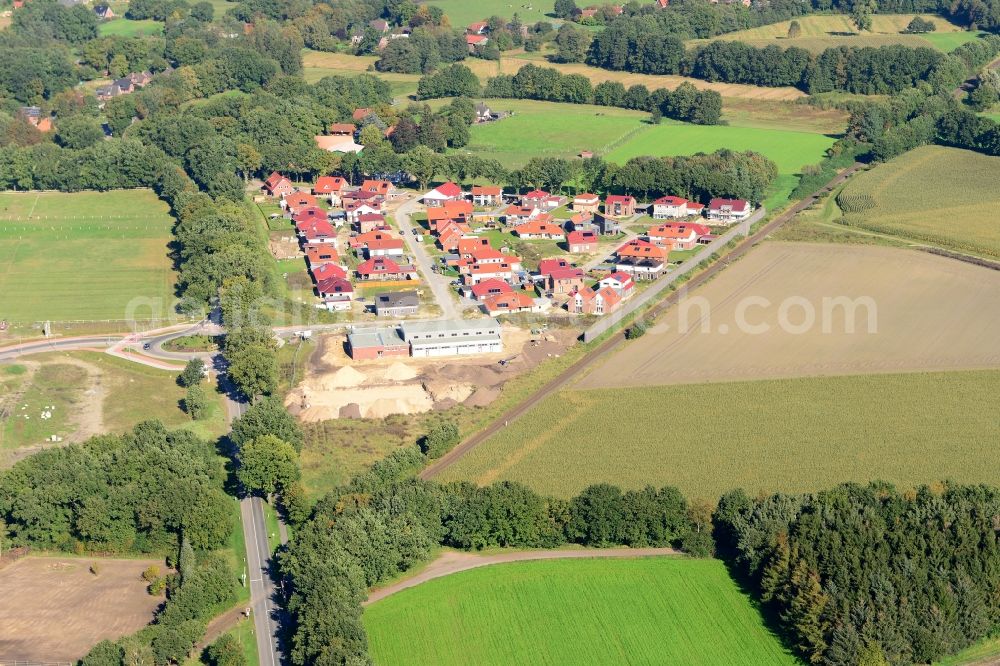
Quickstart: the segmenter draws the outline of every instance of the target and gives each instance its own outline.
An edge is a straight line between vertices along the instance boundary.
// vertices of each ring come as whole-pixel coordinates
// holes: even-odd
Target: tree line
[[[364,663],[367,659],[367,640],[361,621],[361,605],[369,587],[393,577],[428,558],[433,547],[444,545],[463,549],[553,547],[569,543],[600,547],[614,545],[677,547],[702,557],[712,549],[707,507],[691,506],[677,490],[669,487],[626,492],[609,485],[592,486],[569,501],[542,496],[521,485],[507,482],[482,488],[462,483],[443,486],[411,478],[426,460],[417,448],[398,451],[318,502],[310,519],[296,527],[296,539],[280,557],[280,571],[292,590],[287,604],[294,621],[291,654],[292,664]]]
[[[780,494],[752,499],[740,490],[723,495],[713,516],[718,552],[748,584],[778,619],[791,644],[808,662],[834,665],[931,663],[993,633],[1000,624],[1000,544],[997,537],[997,521],[1000,517],[1000,491],[992,487],[946,484],[904,493],[883,482],[866,485],[846,484],[827,491],[801,495]]]

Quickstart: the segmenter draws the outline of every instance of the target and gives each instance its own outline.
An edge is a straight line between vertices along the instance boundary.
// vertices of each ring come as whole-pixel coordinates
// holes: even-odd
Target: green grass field
[[[509,2],[505,0],[481,0],[477,2],[471,2],[467,0],[427,0],[426,4],[441,7],[449,18],[453,26],[466,26],[474,22],[487,19],[492,16],[499,16],[510,19],[516,12],[523,23],[530,25],[540,21],[552,21],[550,15],[553,11],[553,0],[541,0],[537,2],[523,3]]]
[[[524,562],[490,566],[443,577],[401,592],[369,607],[363,616],[374,661],[378,666],[476,664],[480,666],[526,664],[604,664],[777,665],[798,663],[764,625],[761,617],[747,596],[740,592],[720,561],[657,557],[637,559],[578,559]]]
[[[49,320],[124,320],[130,315],[136,320],[163,318],[171,315],[175,277],[168,251],[173,221],[166,204],[148,190],[105,192],[63,193],[0,193],[0,319],[21,323]]]
[[[873,18],[872,30],[859,34],[847,14],[806,16],[795,19],[801,27],[800,36],[788,39],[789,20],[722,35],[714,39],[730,41],[739,41],[760,47],[774,44],[785,48],[793,46],[816,52],[839,46],[875,47],[896,44],[912,47],[929,47],[948,52],[969,41],[979,38],[982,32],[969,32],[941,17],[932,15],[920,15],[936,24],[936,32],[921,35],[901,33],[917,14],[876,14]],[[701,44],[712,40],[692,40],[689,44]]]
[[[818,163],[834,139],[821,133],[740,126],[698,126],[668,120],[655,127],[645,122],[649,114],[610,107],[518,100],[488,100],[493,111],[513,111],[513,116],[497,122],[473,126],[469,145],[459,150],[497,159],[507,167],[521,166],[533,156],[573,157],[583,150],[590,150],[612,161],[623,162],[632,157],[643,155],[688,155],[724,148],[736,150],[755,150],[775,161],[781,174],[796,174],[804,165]]]
[[[100,36],[117,36],[130,37],[148,35],[158,35],[163,33],[163,23],[152,20],[131,20],[123,18],[116,18],[109,21],[103,22],[99,24],[98,29]]]
[[[1000,474],[990,462],[995,458],[996,416],[991,401],[1000,389],[1000,371],[974,371],[775,380],[559,392],[444,471],[437,481],[470,480],[482,483],[508,479],[525,483],[541,492],[568,497],[592,483],[607,482],[628,486],[676,484],[686,495],[713,502],[725,491],[739,486],[752,493],[776,491],[797,492],[825,488],[840,482],[882,479],[907,487],[943,479],[972,483],[1000,483]],[[623,432],[622,423],[633,424]]]
[[[1000,222],[995,215],[987,213],[1000,204],[1000,158],[958,149],[932,146],[924,146],[851,179],[836,200],[849,224],[880,233],[896,234],[905,238],[992,257],[1000,257]]]

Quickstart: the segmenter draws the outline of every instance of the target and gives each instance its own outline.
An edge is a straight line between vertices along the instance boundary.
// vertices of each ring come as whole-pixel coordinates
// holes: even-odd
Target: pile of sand
[[[470,407],[485,407],[493,403],[500,396],[500,390],[495,388],[479,388],[462,403]]]
[[[418,384],[401,384],[403,385],[354,388],[342,388],[335,390],[311,390],[307,387],[301,386],[290,393],[286,401],[288,407],[299,406],[298,416],[302,421],[313,422],[339,418],[381,418],[394,414],[412,414],[430,411],[434,403],[429,394]]]
[[[330,388],[354,388],[361,385],[367,378],[365,374],[349,366],[344,366],[328,377],[324,384]]]
[[[384,379],[392,381],[406,381],[414,379],[418,376],[418,372],[412,367],[402,362],[398,361],[387,367],[384,373]]]
[[[474,387],[470,384],[458,383],[447,381],[424,381],[423,387],[434,401],[450,400],[456,402],[461,402],[468,398],[474,391]]]

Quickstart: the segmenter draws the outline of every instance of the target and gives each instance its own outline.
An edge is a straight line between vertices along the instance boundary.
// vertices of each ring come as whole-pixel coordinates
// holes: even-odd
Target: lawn
[[[57,193],[0,193],[0,318],[17,323],[69,320],[107,321],[164,319],[173,313],[175,275],[167,252],[173,223],[166,204],[147,189],[109,192]]]
[[[649,114],[610,107],[520,100],[489,100],[489,104],[496,112],[513,111],[513,116],[500,121],[472,127],[470,144],[460,150],[496,159],[509,168],[521,166],[534,156],[572,158],[584,150],[590,150],[612,161],[623,162],[632,157],[643,155],[688,155],[724,148],[735,150],[755,150],[774,160],[782,174],[796,174],[803,165],[818,163],[834,139],[821,133],[741,126],[700,126],[671,121],[654,126],[646,122]]]
[[[421,77],[417,74],[404,74],[389,72],[371,72],[378,57],[372,56],[357,56],[348,54],[313,51],[306,49],[303,53],[303,76],[308,83],[314,83],[327,76],[345,76],[352,77],[368,72],[389,83],[393,95],[398,98],[408,96],[416,93],[418,82]]]
[[[953,148],[926,146],[909,152],[852,179],[836,199],[849,224],[874,232],[895,234],[905,238],[996,258],[1000,256],[1000,219],[984,211],[994,210],[1000,203],[1000,158]]]
[[[793,46],[816,52],[839,46],[875,47],[893,44],[899,44],[911,47],[929,47],[948,52],[964,43],[978,38],[983,33],[966,31],[942,17],[931,15],[920,15],[936,24],[936,32],[922,35],[901,33],[917,14],[876,14],[873,18],[872,30],[859,34],[847,14],[806,16],[795,19],[801,27],[800,36],[793,38],[787,38],[790,20],[721,35],[716,40],[739,41],[760,47],[775,45],[785,48]],[[692,40],[689,45],[703,44],[711,40]]]
[[[449,18],[452,26],[466,26],[474,22],[487,19],[492,16],[499,16],[509,19],[516,13],[524,24],[531,25],[539,21],[552,21],[553,0],[542,0],[536,3],[513,3],[506,0],[481,0],[477,2],[471,2],[467,0],[427,0],[426,4],[441,7]]]
[[[840,482],[882,479],[907,487],[947,478],[969,483],[999,483],[1000,478],[995,465],[996,413],[991,401],[1000,389],[1000,371],[970,371],[727,382],[659,387],[571,390],[555,394],[442,473],[437,481],[470,480],[483,484],[505,479],[525,483],[538,491],[568,497],[592,483],[608,482],[634,488],[649,484],[673,484],[688,496],[713,502],[730,488],[741,487],[751,493],[779,491],[794,492],[817,490]]]
[[[88,380],[87,372],[82,368],[71,364],[53,363],[29,369],[22,365],[0,366],[0,387],[5,392],[0,401],[0,451],[13,450],[28,445],[37,445],[53,436],[68,437],[76,430],[72,414],[79,409]],[[5,456],[0,456],[1,464]]]
[[[718,149],[725,148],[736,151],[751,150],[761,153],[775,162],[780,174],[797,174],[805,165],[818,163],[823,157],[826,150],[836,142],[834,138],[816,133],[745,127],[692,125],[673,121],[665,121],[658,126],[640,125],[644,129],[605,156],[608,160],[621,163],[633,157],[645,155],[691,155],[699,152],[710,153]]]
[[[98,29],[99,35],[103,37],[112,36],[132,37],[148,35],[160,35],[163,31],[163,23],[152,20],[131,20],[123,18],[117,18],[99,24]]]
[[[440,578],[400,592],[367,608],[363,617],[374,662],[380,666],[474,664],[485,666],[523,664],[685,664],[698,665],[798,664],[765,625],[749,597],[739,590],[720,561],[655,557],[638,559],[574,559],[524,562],[489,566]]]

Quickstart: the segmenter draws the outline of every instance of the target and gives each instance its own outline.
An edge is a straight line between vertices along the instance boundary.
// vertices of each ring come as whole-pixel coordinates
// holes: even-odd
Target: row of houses
[[[503,352],[500,322],[493,318],[482,320],[444,320],[421,322],[405,322],[397,327],[374,327],[356,328],[348,334],[347,350],[352,359],[361,360],[402,357],[426,358]]]

